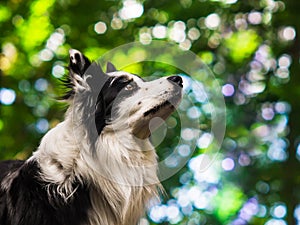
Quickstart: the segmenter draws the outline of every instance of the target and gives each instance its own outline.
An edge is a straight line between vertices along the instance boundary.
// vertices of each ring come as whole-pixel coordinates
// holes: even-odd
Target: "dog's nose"
[[[181,87],[183,87],[183,81],[181,77],[179,76],[171,76],[167,78],[169,80],[177,84]]]

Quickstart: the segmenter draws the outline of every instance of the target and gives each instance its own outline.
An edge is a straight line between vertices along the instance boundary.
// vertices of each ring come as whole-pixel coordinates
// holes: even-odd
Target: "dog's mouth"
[[[155,106],[149,110],[144,113],[144,117],[150,116],[155,114],[163,109],[163,108],[170,107],[171,110],[175,110],[175,107],[168,101],[166,101],[161,104]]]
[[[180,94],[175,94],[173,97],[163,102],[162,103],[155,106],[145,112],[144,113],[144,117],[152,116],[157,114],[162,111],[169,111],[173,112],[176,108],[178,103],[179,103],[181,98]]]
[[[152,131],[161,126],[162,122],[163,121],[164,121],[174,112],[178,105],[181,99],[181,95],[182,94],[179,93],[175,94],[170,98],[157,105],[153,106],[152,108],[148,110],[143,113],[143,118],[140,119],[140,120],[133,124],[133,134],[137,137],[143,139],[148,138],[151,134],[151,132],[149,126],[150,120],[151,122],[153,118],[161,118],[161,120],[154,120],[157,121],[161,121],[159,122],[152,122],[151,125],[151,129]]]

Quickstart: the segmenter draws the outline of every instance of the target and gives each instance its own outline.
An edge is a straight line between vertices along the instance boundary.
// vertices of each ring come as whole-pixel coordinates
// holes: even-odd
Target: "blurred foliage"
[[[146,45],[155,40],[163,40],[174,43],[183,51],[191,50],[199,56],[209,67],[222,87],[227,112],[225,137],[219,154],[212,165],[203,172],[199,168],[208,156],[207,152],[211,147],[211,113],[209,109],[214,103],[202,98],[193,85],[193,81],[179,70],[161,63],[139,63],[126,67],[125,70],[139,74],[157,76],[181,73],[190,86],[194,106],[184,101],[180,110],[185,113],[186,118],[198,119],[200,125],[199,129],[182,128],[176,114],[167,121],[167,136],[158,147],[160,157],[165,158],[175,149],[178,154],[166,163],[170,168],[179,160],[192,153],[187,144],[175,147],[180,137],[187,143],[193,139],[197,142],[197,147],[192,157],[184,168],[163,183],[166,189],[167,196],[150,208],[144,224],[237,224],[254,224],[279,225],[300,223],[300,181],[299,176],[300,144],[300,93],[299,36],[300,22],[299,18],[300,2],[295,0],[278,1],[270,0],[183,0],[175,1],[167,0],[139,1],[131,0],[117,1],[39,0],[6,0],[0,2],[0,137],[0,159],[17,158],[26,159],[38,145],[41,137],[61,120],[66,106],[54,100],[62,92],[58,78],[64,75],[68,60],[68,49],[73,48],[79,49],[92,59],[96,59],[109,50],[129,42],[136,41]],[[128,55],[120,53],[114,57],[113,62],[126,62]],[[143,54],[136,48],[137,54]]]

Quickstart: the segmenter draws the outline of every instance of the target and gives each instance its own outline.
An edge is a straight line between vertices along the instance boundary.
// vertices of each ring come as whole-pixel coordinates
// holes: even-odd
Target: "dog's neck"
[[[90,188],[90,196],[92,204],[92,208],[90,218],[90,225],[97,224],[131,225],[137,222],[136,220],[140,217],[144,210],[146,202],[152,197],[157,195],[157,189],[159,182],[158,178],[156,174],[157,170],[156,154],[151,144],[148,139],[138,141],[125,130],[112,133],[110,129],[104,129],[97,140],[93,152],[87,137],[87,132],[81,127],[74,127],[73,121],[67,119],[48,132],[42,140],[38,150],[34,154],[32,158],[38,161],[41,168],[42,177],[44,180],[57,185],[57,192],[67,201],[71,199],[76,189],[74,189],[74,182],[78,182],[82,184],[87,184]],[[109,205],[109,210],[103,209],[103,200]],[[99,211],[108,213],[106,215],[99,215]]]

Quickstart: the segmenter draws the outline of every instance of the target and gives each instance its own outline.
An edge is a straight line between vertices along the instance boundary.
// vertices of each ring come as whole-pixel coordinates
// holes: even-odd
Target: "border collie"
[[[161,187],[157,174],[157,160],[155,151],[149,140],[152,130],[159,126],[153,119],[159,117],[165,120],[175,109],[181,100],[182,90],[182,79],[178,76],[165,77],[147,82],[138,76],[122,71],[117,71],[112,63],[107,63],[107,71],[103,72],[99,64],[92,62],[79,51],[72,49],[70,53],[69,73],[64,81],[68,89],[63,98],[68,101],[69,105],[64,121],[49,131],[42,139],[38,148],[27,161],[14,160],[0,162],[0,225],[133,225],[138,223],[144,212],[150,199],[157,196]]]

